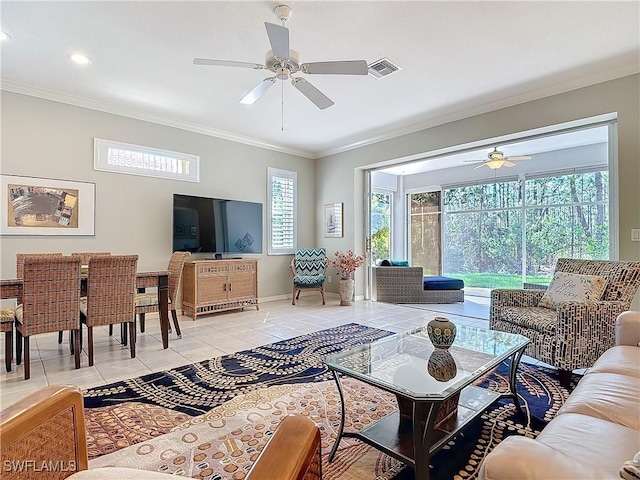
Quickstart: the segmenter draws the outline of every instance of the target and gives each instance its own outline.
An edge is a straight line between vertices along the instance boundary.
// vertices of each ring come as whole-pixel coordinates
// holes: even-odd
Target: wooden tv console
[[[257,274],[257,259],[226,259],[224,260],[193,260],[185,263],[183,272],[182,299],[182,306],[185,315],[192,316],[194,320],[200,315],[210,314],[222,311],[254,306],[259,309],[258,301]]]

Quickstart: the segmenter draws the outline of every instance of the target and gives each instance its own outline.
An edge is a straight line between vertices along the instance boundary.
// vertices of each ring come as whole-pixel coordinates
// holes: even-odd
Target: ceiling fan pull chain
[[[284,98],[284,81],[281,81],[281,131],[285,130],[284,129],[284,101],[283,96]]]

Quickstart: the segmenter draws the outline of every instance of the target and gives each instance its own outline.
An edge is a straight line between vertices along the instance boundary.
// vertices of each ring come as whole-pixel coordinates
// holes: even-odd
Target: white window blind
[[[199,183],[199,156],[137,145],[94,138],[94,170],[127,174],[147,176]]]
[[[268,232],[268,255],[291,254],[295,253],[297,237],[296,232],[296,206],[297,172],[275,169],[268,166],[268,214],[270,222]]]

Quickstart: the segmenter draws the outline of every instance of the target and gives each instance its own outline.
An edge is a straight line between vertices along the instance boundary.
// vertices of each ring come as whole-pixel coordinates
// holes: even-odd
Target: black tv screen
[[[262,221],[262,203],[215,198],[202,197],[178,194],[174,194],[173,203],[173,251],[183,251],[224,254],[229,253],[262,253],[263,226]]]

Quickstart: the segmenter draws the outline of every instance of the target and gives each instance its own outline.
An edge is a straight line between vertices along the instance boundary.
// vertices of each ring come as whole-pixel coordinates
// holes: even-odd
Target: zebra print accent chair
[[[316,248],[312,249],[297,249],[293,258],[290,266],[293,276],[293,296],[292,303],[294,306],[302,290],[319,290],[322,298],[322,304],[325,305],[325,290],[324,285],[326,278],[326,271],[328,267],[326,252],[325,248]]]
[[[600,300],[579,302],[575,301],[561,303],[553,309],[537,306],[546,291],[530,289],[492,289],[489,324],[491,329],[521,334],[531,339],[526,354],[551,365],[559,369],[559,380],[565,385],[569,382],[572,370],[591,367],[597,358],[614,344],[615,336],[614,327],[617,316],[630,308],[631,303],[640,285],[640,262],[585,260],[560,258],[557,262],[555,272],[561,272],[585,275],[596,275],[607,280],[606,287]]]

